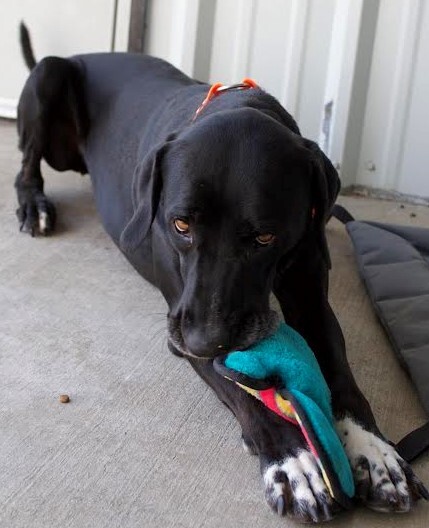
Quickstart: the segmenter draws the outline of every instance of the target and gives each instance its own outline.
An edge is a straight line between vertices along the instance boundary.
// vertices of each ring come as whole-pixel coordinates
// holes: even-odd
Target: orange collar
[[[244,78],[241,83],[232,85],[224,85],[219,82],[212,85],[211,86],[205,98],[194,114],[192,121],[194,121],[200,113],[207,105],[213,98],[227,91],[234,90],[243,90],[253,88],[260,88],[255,81],[249,78]]]

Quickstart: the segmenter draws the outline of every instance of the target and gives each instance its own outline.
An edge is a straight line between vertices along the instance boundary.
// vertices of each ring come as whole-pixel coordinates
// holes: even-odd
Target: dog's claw
[[[402,509],[404,511],[410,511],[411,507],[411,500],[409,496],[407,495],[400,497],[400,502],[402,506],[401,510]]]
[[[322,507],[324,516],[324,520],[328,521],[332,519],[333,517],[333,516],[330,511],[327,504],[323,503],[322,502]]]
[[[362,500],[365,500],[368,495],[369,490],[370,486],[370,482],[369,479],[364,479],[366,480],[358,481],[356,484],[356,494],[355,492],[356,497],[357,497]]]
[[[390,496],[389,498],[388,496],[388,501],[391,507],[394,509],[398,506],[399,502],[399,498],[396,496]]]
[[[309,507],[308,510],[310,516],[313,522],[316,523],[320,521],[321,520],[319,516],[317,508],[315,506],[313,507]]]
[[[277,501],[276,507],[278,515],[283,516],[285,515],[285,502],[283,496],[280,496]]]

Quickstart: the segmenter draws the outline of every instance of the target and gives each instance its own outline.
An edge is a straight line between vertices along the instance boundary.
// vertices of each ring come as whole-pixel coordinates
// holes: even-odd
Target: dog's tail
[[[36,60],[33,51],[29,32],[25,24],[21,21],[19,29],[20,35],[20,40],[22,52],[27,67],[31,70],[36,66]]]

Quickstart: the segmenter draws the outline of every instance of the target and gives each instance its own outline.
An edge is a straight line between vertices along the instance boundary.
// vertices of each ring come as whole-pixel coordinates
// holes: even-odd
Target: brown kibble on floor
[[[60,395],[59,399],[61,403],[68,403],[70,400],[69,396],[65,394],[61,395]]]

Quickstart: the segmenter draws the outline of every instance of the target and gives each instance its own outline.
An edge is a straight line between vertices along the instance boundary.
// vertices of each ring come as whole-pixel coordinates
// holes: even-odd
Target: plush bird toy
[[[354,482],[349,462],[341,442],[335,430],[331,404],[331,395],[315,356],[301,335],[282,322],[275,333],[244,351],[236,351],[215,359],[214,364],[216,371],[261,401],[273,412],[299,427],[308,446],[315,457],[328,490],[334,500],[345,507],[351,507],[351,500],[354,495]]]

